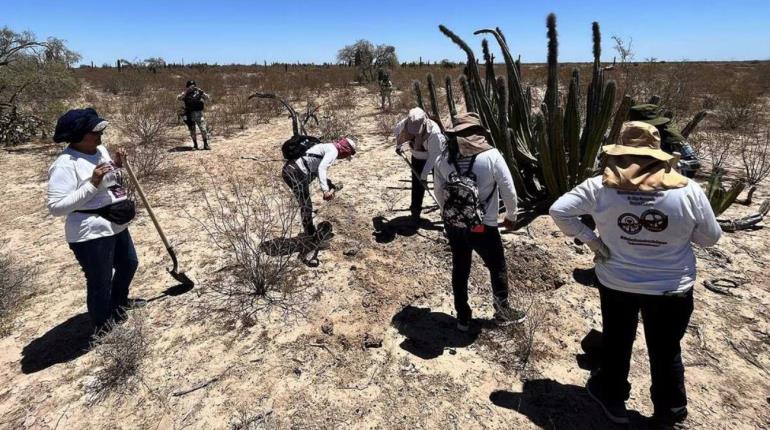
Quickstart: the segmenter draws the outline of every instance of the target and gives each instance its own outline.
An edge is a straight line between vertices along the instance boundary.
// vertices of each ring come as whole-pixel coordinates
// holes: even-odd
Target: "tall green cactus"
[[[427,76],[427,82],[431,112],[430,114],[432,119],[438,123],[443,130],[443,124],[441,124],[440,111],[438,107],[438,102],[436,90],[433,75],[429,73]]]
[[[425,110],[424,105],[421,89],[419,80],[418,82],[416,79],[413,83],[413,87],[415,94],[417,105],[420,109]]]
[[[563,101],[559,86],[558,42],[555,15],[551,14],[547,17],[548,74],[545,98],[539,111],[533,108],[531,90],[522,86],[520,59],[513,59],[506,40],[499,28],[478,30],[473,34],[490,34],[498,44],[505,64],[505,76],[495,76],[493,57],[486,39],[481,42],[485,68],[483,79],[475,55],[465,41],[443,25],[439,26],[440,31],[465,52],[467,60],[463,75],[459,79],[467,111],[477,112],[492,137],[492,143],[500,151],[511,170],[523,209],[535,214],[545,212],[553,200],[595,173],[597,157],[603,143],[615,143],[622,121],[627,115],[631,100],[626,97],[615,112],[614,107],[616,87],[613,81],[605,82],[600,60],[601,50],[601,34],[597,23],[593,23],[593,68],[586,98],[585,119],[581,113],[580,75],[576,69],[572,72],[566,97]],[[449,114],[454,116],[457,111],[448,93]],[[439,110],[432,104],[435,97],[431,94],[431,108],[435,113]],[[451,92],[451,80],[447,80],[447,92]],[[429,91],[432,84],[432,77],[428,78]]]
[[[450,119],[454,126],[454,119],[457,114],[456,104],[455,103],[451,77],[446,75],[445,80],[445,88],[447,100],[447,104],[449,109]]]

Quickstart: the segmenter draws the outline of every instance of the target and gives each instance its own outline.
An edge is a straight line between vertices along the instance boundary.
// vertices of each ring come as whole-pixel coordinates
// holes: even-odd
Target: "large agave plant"
[[[585,100],[585,116],[581,115],[580,77],[577,69],[573,70],[565,99],[560,95],[558,45],[555,14],[547,17],[548,57],[548,77],[544,101],[538,110],[532,106],[531,89],[522,87],[520,61],[513,58],[504,35],[499,28],[478,30],[474,34],[489,34],[498,43],[505,63],[505,76],[495,76],[494,58],[489,52],[488,41],[482,41],[485,70],[482,76],[474,53],[465,41],[443,25],[438,28],[467,54],[467,64],[459,81],[467,110],[477,112],[486,128],[490,130],[494,145],[503,155],[513,175],[523,211],[531,217],[544,213],[554,200],[591,175],[595,171],[597,156],[602,144],[616,141],[631,104],[630,98],[624,97],[613,117],[616,95],[615,81],[606,81],[600,60],[601,48],[601,37],[598,23],[593,23],[593,69]],[[430,75],[428,81],[431,114],[440,121],[433,79]],[[451,79],[446,78],[446,89],[450,115],[456,115]],[[419,83],[415,82],[418,104],[423,105]]]

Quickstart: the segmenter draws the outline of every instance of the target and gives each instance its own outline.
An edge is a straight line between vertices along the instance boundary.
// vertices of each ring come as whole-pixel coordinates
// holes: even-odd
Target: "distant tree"
[[[165,67],[166,62],[163,58],[157,57],[152,57],[144,60],[143,62],[146,67],[154,73],[158,70],[157,69]]]
[[[399,66],[398,60],[394,46],[383,44],[375,46],[372,42],[362,39],[351,45],[347,45],[338,51],[337,58],[338,63],[345,64],[356,67],[358,80],[368,82],[374,80],[376,70]]]
[[[78,82],[70,68],[81,58],[78,54],[68,49],[61,39],[51,38],[44,41],[37,39],[33,33],[27,32],[17,33],[4,26],[0,31],[0,145],[16,144],[24,142],[36,134],[47,135],[52,129],[54,120],[64,108],[63,101],[74,94],[78,87]]]
[[[629,37],[627,41],[619,36],[613,35],[612,38],[615,44],[614,48],[617,52],[620,58],[621,64],[625,64],[630,61],[634,58],[635,54],[632,48],[633,39]]]

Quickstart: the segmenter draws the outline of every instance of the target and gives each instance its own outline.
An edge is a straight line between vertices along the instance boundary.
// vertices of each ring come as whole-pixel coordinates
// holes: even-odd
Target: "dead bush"
[[[716,116],[716,120],[722,130],[735,130],[743,128],[752,123],[758,114],[757,102],[758,94],[753,92],[751,87],[745,86],[740,86],[729,94],[723,100]]]
[[[338,109],[330,107],[322,107],[321,112],[317,114],[319,122],[316,124],[312,121],[308,123],[308,132],[312,135],[317,136],[322,142],[328,142],[336,140],[342,137],[350,137],[355,139],[357,136],[355,131],[357,127],[355,123],[356,117],[353,110],[345,109]]]
[[[747,183],[752,186],[756,186],[770,175],[770,128],[765,130],[757,131],[739,136],[739,143],[741,150],[741,156]]]
[[[382,136],[386,137],[393,136],[393,131],[397,123],[402,119],[402,115],[398,113],[392,112],[382,112],[375,117],[376,127],[377,133]]]
[[[717,170],[722,169],[727,162],[732,158],[734,149],[734,137],[727,133],[715,130],[699,131],[689,136],[689,140],[699,157],[708,159],[711,162],[712,170]]]
[[[0,336],[5,336],[9,333],[12,318],[18,312],[24,297],[25,293],[31,290],[31,284],[38,273],[35,267],[21,264],[9,255],[0,255]]]
[[[138,179],[148,178],[160,175],[168,166],[170,145],[169,138],[172,125],[176,114],[173,99],[170,103],[166,98],[160,96],[139,98],[121,105],[117,127],[129,141],[124,145]]]
[[[126,394],[134,391],[141,380],[141,371],[149,352],[149,342],[147,337],[146,318],[142,311],[133,311],[128,319],[122,323],[109,322],[107,328],[97,335],[91,346],[95,357],[96,370],[92,378],[86,385],[86,389],[90,402],[97,402],[102,400],[111,393]]]
[[[236,93],[236,94],[224,98],[222,108],[224,111],[225,119],[228,125],[237,126],[239,130],[246,130],[251,118],[254,114],[254,105],[250,101],[247,94]]]
[[[206,220],[201,220],[201,224],[217,247],[224,252],[226,264],[226,278],[210,287],[214,294],[216,309],[237,314],[245,320],[251,320],[258,311],[271,307],[289,309],[293,304],[290,299],[302,288],[297,281],[299,265],[290,248],[299,243],[294,236],[300,229],[296,220],[299,207],[279,178],[264,175],[247,178],[238,178],[233,176],[223,179],[212,180],[211,191],[204,194]]]

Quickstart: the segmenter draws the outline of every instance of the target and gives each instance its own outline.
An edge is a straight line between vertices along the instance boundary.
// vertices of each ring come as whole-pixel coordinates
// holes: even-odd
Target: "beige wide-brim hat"
[[[608,155],[613,156],[632,155],[652,157],[661,161],[670,162],[677,158],[673,155],[668,153],[660,149],[661,145],[661,140],[659,132],[656,127],[648,123],[640,121],[630,121],[623,123],[620,136],[620,144],[608,145],[603,147],[603,151]]]

